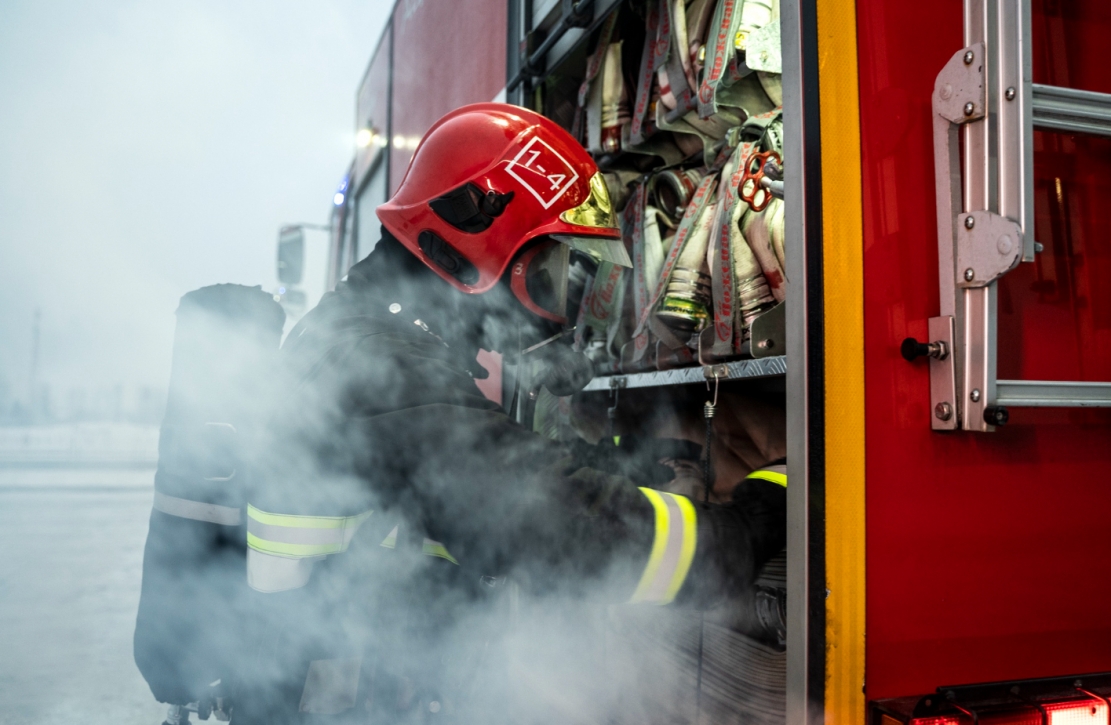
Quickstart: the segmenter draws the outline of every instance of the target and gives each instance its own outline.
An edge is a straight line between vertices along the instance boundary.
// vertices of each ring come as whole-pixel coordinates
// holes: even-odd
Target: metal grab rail
[[[559,24],[549,32],[545,39],[537,49],[526,57],[524,62],[518,72],[507,84],[506,89],[507,93],[514,91],[519,84],[527,78],[543,77],[547,70],[537,70],[547,54],[563,37],[569,29],[587,27],[591,25],[592,12],[594,8],[594,0],[564,0],[562,15]]]
[[[1033,84],[1033,101],[1032,106],[1033,126],[1040,129],[1107,136],[1111,136],[1111,94],[1037,84]]]
[[[1008,380],[998,380],[996,384],[996,404],[1000,406],[1025,407],[1111,407],[1111,382],[1048,381]]]

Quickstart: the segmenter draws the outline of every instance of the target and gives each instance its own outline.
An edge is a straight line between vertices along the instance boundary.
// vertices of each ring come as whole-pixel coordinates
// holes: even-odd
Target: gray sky
[[[60,393],[70,386],[164,385],[168,372],[175,308],[180,295],[205,284],[234,282],[275,288],[274,247],[279,225],[289,221],[327,222],[331,198],[354,152],[354,105],[357,86],[386,20],[392,0],[278,0],[238,3],[197,0],[176,2],[6,1],[0,11],[0,385],[21,399],[27,386],[33,309],[42,308],[41,378]]]

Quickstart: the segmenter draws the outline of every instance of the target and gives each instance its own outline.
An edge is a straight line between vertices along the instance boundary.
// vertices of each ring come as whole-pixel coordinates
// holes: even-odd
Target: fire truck
[[[716,187],[719,204],[743,204],[754,189],[782,199],[782,296],[731,328],[738,339],[723,351],[696,339],[722,320],[721,281],[711,273],[704,317],[687,321],[690,343],[674,349],[642,322],[661,313],[670,282],[649,276],[644,298],[637,268],[624,280],[627,341],[598,366],[599,376],[565,407],[607,435],[670,425],[663,418],[701,421],[709,387],[723,393],[710,433],[727,440],[746,410],[781,416],[788,461],[789,532],[782,583],[786,591],[786,645],[766,655],[758,678],[720,652],[739,652],[737,643],[697,648],[698,679],[662,690],[697,689],[675,721],[976,725],[980,723],[1109,723],[1111,707],[1111,410],[1111,202],[1111,63],[1106,64],[1111,6],[1089,0],[713,0],[398,0],[356,94],[356,154],[334,198],[327,287],[371,250],[380,229],[373,210],[397,188],[423,133],[445,112],[468,103],[499,100],[537,109],[579,134],[611,177],[622,208],[650,202],[657,213],[671,202],[680,231],[696,203],[692,189]],[[537,415],[508,356],[483,361],[497,373],[485,392],[530,426]],[[743,142],[748,121],[768,112],[781,122],[780,154],[769,156],[766,130],[730,168],[720,159]],[[712,93],[756,77],[773,107],[717,104]],[[656,155],[643,151],[654,133],[672,146]],[[581,297],[596,303],[603,279]],[[638,339],[652,348],[638,359]]]

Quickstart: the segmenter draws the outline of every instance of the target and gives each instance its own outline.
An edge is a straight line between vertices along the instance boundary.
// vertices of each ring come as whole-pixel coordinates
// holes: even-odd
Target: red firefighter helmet
[[[572,247],[603,260],[630,266],[604,180],[590,156],[565,130],[538,113],[509,104],[483,103],[461,107],[438,120],[419,143],[397,193],[376,211],[384,227],[418,258],[450,284],[468,294],[484,293],[494,286],[517,255],[530,241],[545,238],[545,243],[531,246],[515,262],[510,287],[527,309],[547,319],[563,321],[568,257]]]

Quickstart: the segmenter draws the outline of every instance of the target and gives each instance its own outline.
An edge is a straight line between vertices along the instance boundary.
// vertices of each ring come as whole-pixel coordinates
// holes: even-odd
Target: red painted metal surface
[[[994,434],[934,434],[929,427],[929,386],[926,365],[905,362],[897,345],[907,335],[925,339],[927,318],[939,313],[930,98],[936,73],[962,44],[960,0],[908,3],[901,0],[857,0],[864,207],[867,535],[867,698],[922,694],[941,685],[1111,670],[1111,413],[1101,410],[1012,410],[1011,423]],[[1111,144],[1097,140],[1077,141],[1039,133],[1037,236],[1048,248],[1037,262],[1009,275],[1000,288],[1000,376],[1111,380],[1111,261]],[[1073,2],[1065,26],[1087,38],[1066,49],[1071,77],[1085,88],[1111,92],[1111,63],[1091,63],[1107,50],[1110,34],[1076,21],[1075,7],[1107,18],[1095,1]],[[1045,49],[1047,15],[1067,3],[1035,2],[1035,57]],[[1043,57],[1034,78],[1045,83],[1046,65]],[[826,190],[824,204],[837,204],[836,189]]]
[[[368,128],[374,135],[373,142],[368,147],[357,150],[355,162],[355,189],[359,188],[365,175],[369,171],[380,155],[387,152],[388,140],[389,68],[392,37],[388,25],[368,66],[358,92],[356,115],[356,130]]]
[[[1111,381],[1111,166],[1111,138],[1035,132],[1035,237],[1045,248],[1032,264],[1023,265],[1000,281],[999,350],[1023,350],[1023,355],[999,355],[999,376],[1004,378],[1023,379]]]
[[[1032,0],[1034,81],[1039,83],[1107,93],[1111,92],[1111,5],[1103,0]]]
[[[1039,132],[1035,133],[1035,238],[1046,247],[1034,264],[1024,265],[1000,282],[1000,349],[1023,349],[1023,356],[1000,355],[999,376],[1009,378],[1111,381],[1111,202],[1111,139],[1091,136]],[[1036,0],[1033,4],[1033,37],[1034,82],[1111,93],[1111,5],[1102,0]],[[1092,414],[1080,414],[1076,420],[1091,420]]]
[[[399,0],[393,12],[394,34],[393,137],[391,146],[390,195],[399,187],[417,142],[433,123],[449,111],[465,104],[492,100],[506,84],[507,3],[503,0]]]

